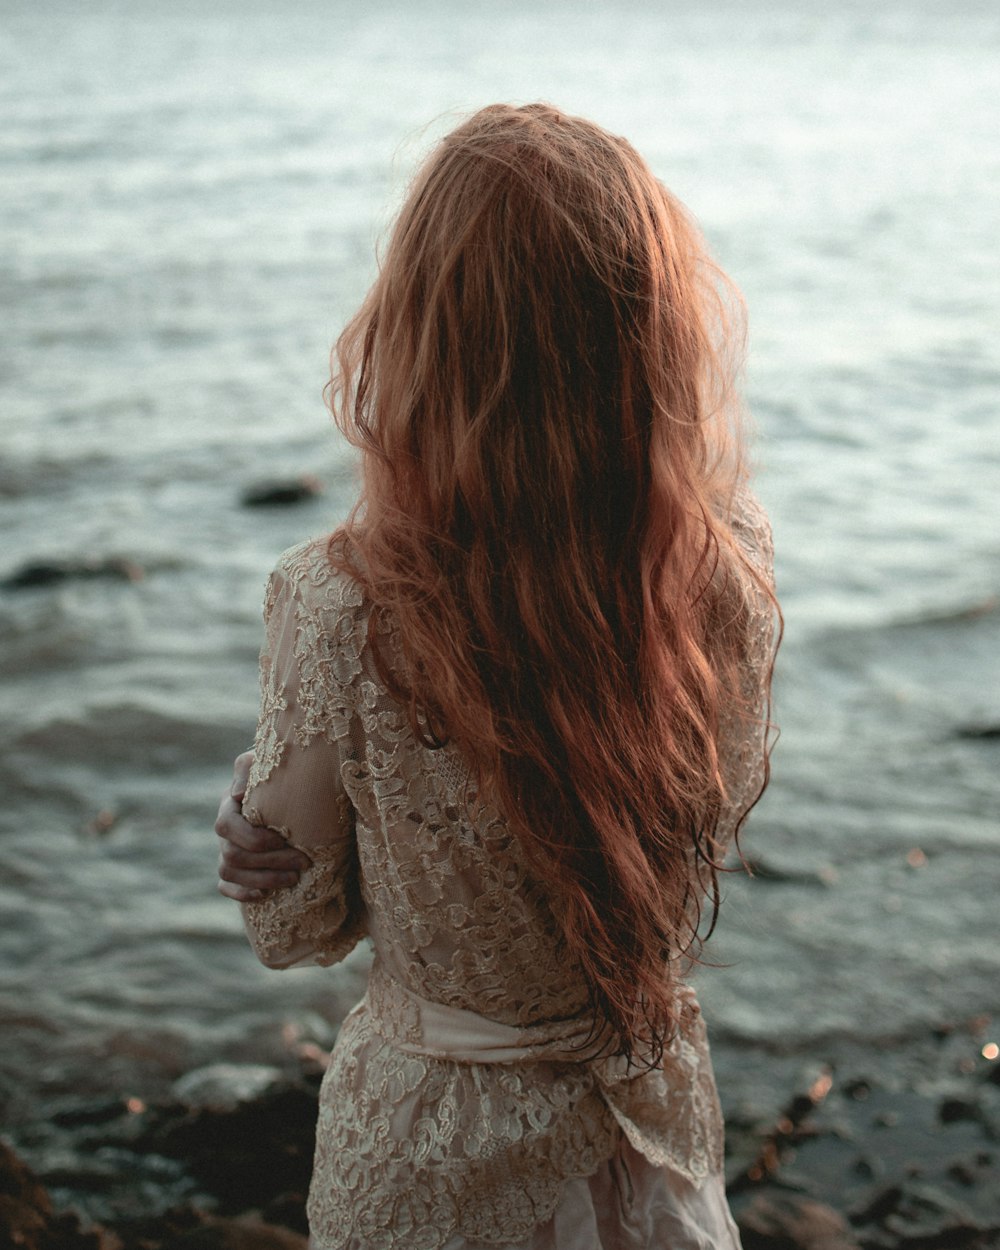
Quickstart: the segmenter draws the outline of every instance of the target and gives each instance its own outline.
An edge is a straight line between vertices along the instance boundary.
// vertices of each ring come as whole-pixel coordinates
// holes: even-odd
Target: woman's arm
[[[727,801],[716,831],[717,846],[723,854],[733,839],[738,824],[762,795],[768,776],[768,757],[775,729],[769,718],[771,677],[780,633],[781,620],[774,597],[774,557],[772,531],[766,513],[749,491],[742,492],[732,522],[734,536],[759,581],[745,571],[739,582],[743,600],[738,613],[744,635],[745,652],[741,678],[741,707],[722,707],[719,740],[719,759],[727,790]]]
[[[298,880],[289,885],[286,876],[250,878],[251,884],[229,883],[257,894],[241,898],[244,921],[255,953],[268,967],[285,968],[308,962],[331,964],[344,957],[366,931],[366,913],[361,896],[353,810],[342,782],[339,734],[346,732],[345,695],[326,668],[336,624],[320,594],[314,574],[300,552],[290,554],[271,578],[265,604],[266,642],[261,654],[261,712],[239,821],[225,799],[219,814],[228,848],[223,857],[235,863],[226,873],[289,873],[290,850],[298,853]],[[234,781],[234,791],[243,788],[242,770]]]
[[[235,759],[233,783],[222,797],[214,829],[220,839],[218,891],[224,896],[238,902],[261,901],[270,890],[296,885],[302,871],[313,862],[303,853],[290,846],[282,835],[269,828],[250,825],[242,815],[242,804],[254,758],[253,751],[246,751]]]

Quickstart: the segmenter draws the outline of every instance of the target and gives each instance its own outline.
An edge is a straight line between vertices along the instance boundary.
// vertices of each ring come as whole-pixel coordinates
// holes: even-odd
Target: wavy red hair
[[[484,108],[448,135],[421,167],[399,216],[372,291],[337,343],[329,400],[337,422],[363,453],[363,489],[357,508],[331,544],[331,559],[362,581],[376,613],[393,618],[405,649],[406,671],[384,673],[425,742],[458,742],[478,784],[504,811],[535,874],[548,883],[569,950],[584,971],[598,1022],[607,1023],[622,1054],[657,1054],[674,1026],[679,954],[697,955],[702,899],[718,902],[716,832],[726,795],[719,759],[720,707],[755,716],[741,694],[743,590],[755,573],[734,541],[726,518],[742,473],[731,380],[741,341],[738,299],[710,260],[688,215],[626,141],[546,105]]]

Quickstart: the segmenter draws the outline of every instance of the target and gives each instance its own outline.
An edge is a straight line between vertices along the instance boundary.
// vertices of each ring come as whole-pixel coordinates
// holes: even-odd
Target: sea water
[[[751,309],[747,393],[757,430],[758,489],[773,518],[787,631],[774,690],[781,733],[770,792],[750,820],[743,846],[765,869],[755,881],[727,877],[722,921],[700,984],[727,1097],[740,1093],[747,1054],[827,1055],[841,1043],[888,1046],[976,1015],[1000,1021],[998,802],[1000,595],[1000,264],[1000,10],[982,3],[650,3],[368,3],[5,3],[0,6],[0,579],[35,561],[124,558],[145,570],[141,581],[77,580],[0,594],[0,1026],[0,1117],[14,1127],[66,1094],[157,1094],[184,1070],[215,1060],[275,1059],[308,1039],[325,1045],[364,981],[363,954],[338,971],[269,972],[252,961],[235,907],[215,894],[213,815],[233,758],[254,732],[262,583],[283,547],[334,526],[354,499],[354,463],[322,407],[330,344],[373,278],[375,251],[420,154],[464,113],[493,100],[550,100],[628,136],[693,212]],[[295,509],[248,511],[239,496],[260,478],[317,476],[325,492]]]

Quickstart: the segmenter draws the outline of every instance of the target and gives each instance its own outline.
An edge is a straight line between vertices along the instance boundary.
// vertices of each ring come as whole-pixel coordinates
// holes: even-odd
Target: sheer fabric
[[[367,993],[343,1024],[322,1088],[309,1216],[314,1246],[329,1250],[472,1250],[476,1247],[726,1246],[738,1244],[721,1186],[723,1129],[703,1021],[693,989],[681,989],[681,1025],[658,1070],[645,1073],[579,1048],[589,1032],[586,986],[560,935],[544,884],[532,879],[504,818],[473,787],[458,748],[429,749],[418,741],[374,668],[368,607],[357,583],[328,567],[325,540],[286,552],[269,583],[265,604],[266,641],[261,660],[262,708],[244,811],[250,822],[275,827],[314,861],[298,884],[242,909],[257,957],[270,967],[336,963],[367,934],[376,950]],[[761,784],[764,735],[733,719],[723,725],[724,758],[734,814]],[[762,692],[773,649],[770,605],[748,580],[742,594],[753,625],[747,692]],[[770,577],[770,534],[760,508],[744,497],[736,521],[737,535],[761,571]],[[617,1241],[600,1240],[609,1195],[618,1195]],[[378,643],[384,654],[399,657],[399,644],[390,627]],[[593,1226],[583,1239],[589,1201]]]

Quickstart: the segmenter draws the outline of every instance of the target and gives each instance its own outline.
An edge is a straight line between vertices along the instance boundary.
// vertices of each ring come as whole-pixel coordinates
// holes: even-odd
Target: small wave
[[[936,612],[932,612],[898,620],[890,623],[889,628],[900,629],[958,625],[965,625],[995,614],[1000,610],[1000,595],[991,595],[977,601]]]
[[[35,457],[18,457],[8,452],[0,463],[0,499],[18,500],[45,494],[61,493],[71,484],[84,478],[95,484],[103,478],[111,479],[121,467],[117,457],[103,452],[87,452],[74,448],[68,448],[65,456],[60,458],[47,455]]]

